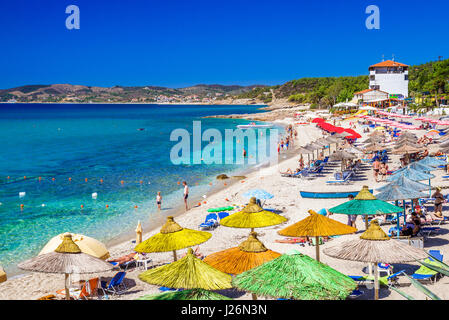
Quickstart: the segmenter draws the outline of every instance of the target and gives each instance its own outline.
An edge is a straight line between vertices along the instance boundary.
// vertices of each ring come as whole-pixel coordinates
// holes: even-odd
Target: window
[[[409,75],[407,74],[406,73],[405,78],[406,81],[409,80]]]
[[[370,75],[370,81],[374,81],[375,79],[375,75]]]

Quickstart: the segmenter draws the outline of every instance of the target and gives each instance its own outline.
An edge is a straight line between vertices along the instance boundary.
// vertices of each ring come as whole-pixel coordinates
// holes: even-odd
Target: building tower
[[[398,98],[407,98],[408,96],[409,73],[408,72],[409,66],[392,60],[387,60],[373,65],[369,67],[369,85],[370,89],[383,91],[388,93],[391,96],[395,96]]]

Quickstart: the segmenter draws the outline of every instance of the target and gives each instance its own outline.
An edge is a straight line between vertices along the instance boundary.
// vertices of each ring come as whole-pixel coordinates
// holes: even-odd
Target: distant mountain
[[[10,100],[14,100],[18,102],[121,102],[147,102],[145,103],[158,102],[208,102],[231,95],[236,95],[251,91],[255,88],[265,87],[262,85],[242,86],[236,85],[223,85],[215,84],[211,85],[203,84],[182,88],[170,88],[155,86],[140,86],[128,87],[124,86],[104,87],[96,87],[80,85],[62,84],[54,84],[50,85],[29,85],[13,88],[0,90],[0,102],[5,102]]]

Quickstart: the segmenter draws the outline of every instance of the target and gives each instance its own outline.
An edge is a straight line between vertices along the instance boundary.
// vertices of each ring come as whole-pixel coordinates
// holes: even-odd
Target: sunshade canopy
[[[246,198],[250,198],[254,197],[257,199],[271,199],[275,196],[274,195],[262,189],[252,189],[254,190],[250,190],[242,195]]]
[[[423,159],[417,162],[426,165],[434,166],[438,166],[445,165],[446,163],[445,161],[437,159],[438,158],[428,156]]]
[[[427,198],[428,194],[425,194],[417,190],[411,189],[407,189],[403,187],[397,185],[393,185],[386,189],[382,192],[376,195],[376,198],[380,200],[387,201],[405,200],[412,199]]]
[[[312,210],[309,210],[310,216],[282,230],[277,233],[283,236],[294,237],[303,237],[307,236],[311,237],[318,236],[328,236],[341,235],[355,233],[357,229],[329,218],[317,213]]]
[[[352,153],[346,151],[340,150],[331,154],[330,159],[332,161],[344,160],[351,159],[355,159],[356,157],[357,156]]]
[[[190,289],[199,288],[207,290],[218,290],[231,288],[231,276],[216,269],[194,256],[193,251],[190,247],[186,255],[186,256],[179,260],[172,263],[148,270],[142,273],[138,276],[140,280],[151,284],[173,288],[179,288]]]
[[[352,200],[346,202],[333,208],[329,209],[330,212],[336,214],[359,215],[367,215],[386,214],[402,212],[404,210],[401,208],[393,205],[387,202],[377,199],[369,190],[367,186],[364,186],[360,193]]]
[[[82,252],[101,259],[105,260],[110,257],[109,252],[103,243],[93,238],[84,235],[71,233],[72,239],[78,246]],[[62,233],[52,238],[44,247],[39,254],[40,255],[56,251],[55,250],[63,241],[65,233]]]
[[[264,263],[280,256],[281,254],[268,249],[257,239],[257,234],[252,231],[248,238],[237,247],[214,253],[207,256],[203,261],[217,269],[228,274],[238,274],[256,267]]]
[[[135,251],[141,253],[160,252],[164,252],[178,250],[200,244],[208,240],[212,235],[212,233],[184,228],[175,222],[172,216],[168,216],[166,222],[162,227],[159,233],[153,236],[139,244],[134,249]]]
[[[421,183],[417,181],[411,180],[404,176],[400,176],[399,178],[395,180],[388,184],[376,189],[377,191],[382,192],[388,189],[393,186],[399,186],[408,189],[412,189],[418,191],[428,190],[429,189],[429,185]]]
[[[372,220],[369,228],[361,235],[359,239],[354,239],[336,243],[324,249],[326,255],[340,259],[370,263],[376,263],[380,262],[387,263],[403,263],[422,259],[428,256],[424,250],[414,247],[394,239],[389,238],[380,227],[377,220]]]
[[[403,176],[411,180],[417,181],[428,180],[436,177],[432,174],[427,173],[409,168],[405,168],[407,169],[398,172],[388,177],[387,180],[389,182],[395,181]]]
[[[187,290],[177,291],[171,292],[167,292],[160,294],[150,295],[146,295],[141,297],[135,300],[232,300],[231,298],[227,297],[215,292],[202,289],[191,289]]]
[[[236,276],[232,281],[233,286],[239,289],[251,292],[258,295],[289,299],[291,298],[301,300],[334,300],[345,299],[357,286],[355,282],[347,276],[295,250],[283,255],[260,266]]]
[[[271,226],[280,224],[288,220],[286,218],[275,213],[270,211],[266,211],[256,203],[256,198],[252,197],[250,200],[249,204],[242,210],[220,220],[220,224],[224,226],[238,228],[259,228]]]
[[[40,255],[18,264],[19,268],[24,270],[44,273],[67,274],[73,274],[96,273],[107,271],[113,269],[112,265],[100,259],[85,253],[82,253],[79,247],[73,242],[71,234],[64,234],[64,238],[60,245],[52,252]]]

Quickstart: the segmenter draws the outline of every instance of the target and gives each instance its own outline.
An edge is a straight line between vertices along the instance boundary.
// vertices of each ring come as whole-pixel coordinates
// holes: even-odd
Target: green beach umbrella
[[[283,255],[260,266],[237,275],[232,281],[233,286],[241,290],[252,292],[254,294],[279,298],[303,300],[344,300],[357,286],[354,280],[330,267],[294,250],[288,253]]]
[[[390,214],[395,213],[402,212],[403,209],[399,207],[378,199],[370,192],[368,186],[363,186],[362,190],[359,193],[354,199],[332,208],[328,211],[334,214],[359,215],[366,216],[370,215],[385,214]],[[368,229],[367,219],[365,219],[366,226]]]
[[[138,298],[135,300],[233,300],[230,298],[222,295],[215,292],[202,289],[192,289],[188,290],[184,290],[180,291],[168,292],[160,294],[150,295],[146,295]]]

